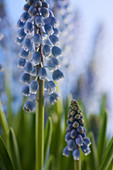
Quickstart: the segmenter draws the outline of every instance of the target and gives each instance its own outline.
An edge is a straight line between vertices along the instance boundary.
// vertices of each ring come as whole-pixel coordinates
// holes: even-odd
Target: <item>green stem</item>
[[[36,108],[36,115],[35,120],[36,126],[35,124],[36,128],[35,131],[36,135],[36,139],[35,143],[36,147],[35,164],[35,170],[41,170],[43,169],[44,155],[44,81],[39,79],[38,77],[37,80],[39,85],[39,89],[37,93]],[[36,34],[38,30],[42,38],[42,29],[37,27],[35,23],[34,21],[34,34]],[[41,63],[43,64],[44,60],[43,62],[42,44],[41,43],[39,50],[39,51],[41,54]],[[37,67],[37,74],[38,76],[38,72],[41,66],[41,65],[40,63]],[[36,52],[38,50],[36,46],[35,49]],[[38,14],[39,12],[37,8]]]
[[[39,82],[39,87],[38,100],[36,104],[36,170],[42,170],[43,166],[44,152],[44,87],[43,83],[44,84],[42,80],[37,81]]]
[[[80,159],[79,160],[75,160],[75,170],[81,170],[81,166]]]

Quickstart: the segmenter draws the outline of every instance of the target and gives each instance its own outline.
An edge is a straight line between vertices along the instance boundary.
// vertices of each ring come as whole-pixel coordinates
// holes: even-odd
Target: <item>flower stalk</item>
[[[36,98],[37,99],[36,102],[36,115],[35,120],[36,126],[35,133],[36,133],[35,138],[36,142],[35,140],[36,148],[36,153],[35,158],[36,156],[35,165],[35,170],[42,170],[43,166],[44,152],[44,81],[39,79],[38,77],[37,79],[39,86],[39,90],[37,91]],[[41,43],[39,50],[39,51],[41,55],[41,61],[43,65],[43,56],[42,49],[42,45]],[[34,21],[34,34],[36,34],[38,30],[37,26],[36,25]],[[40,27],[39,29],[39,33],[42,39],[42,31]],[[41,66],[42,65],[38,65],[37,68],[37,74],[38,76],[39,69]],[[37,51],[37,47],[35,47],[35,51]]]
[[[81,170],[81,165],[80,158],[79,160],[75,160],[75,170]]]

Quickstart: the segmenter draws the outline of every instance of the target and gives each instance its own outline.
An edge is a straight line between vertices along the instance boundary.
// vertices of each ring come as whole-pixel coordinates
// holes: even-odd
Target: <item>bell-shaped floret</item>
[[[57,28],[53,28],[54,34],[54,35],[58,36],[59,34],[59,30]]]
[[[34,52],[32,56],[32,64],[35,66],[39,65],[41,62],[41,53],[39,52]]]
[[[33,26],[31,22],[27,22],[24,27],[24,32],[27,34],[31,33],[33,30]]]
[[[76,139],[76,143],[78,146],[82,146],[83,144],[83,139],[81,135],[78,135]]]
[[[29,10],[30,6],[26,3],[23,8],[25,12],[26,11],[27,12]]]
[[[34,110],[34,103],[31,101],[27,101],[24,105],[23,109],[26,111],[31,112],[35,111]]]
[[[80,152],[79,148],[76,147],[73,152],[73,156],[74,160],[79,160],[80,158]]]
[[[89,138],[87,136],[86,138],[85,136],[84,141],[87,145],[88,146],[92,145],[91,144],[91,142]]]
[[[63,151],[63,155],[67,157],[69,157],[71,152],[68,150],[68,146],[66,146]]]
[[[21,22],[25,23],[30,17],[29,13],[28,12],[24,12],[24,14],[23,12],[20,18]]]
[[[42,7],[49,8],[49,4],[46,2],[42,2]]]
[[[17,23],[17,26],[19,29],[23,27],[25,23],[21,22],[20,18]]]
[[[48,62],[48,66],[52,69],[58,69],[60,67],[60,63],[59,63],[58,59],[57,59],[53,57],[54,58],[51,58]]]
[[[51,53],[50,46],[48,45],[44,45],[43,48],[43,55],[46,57],[50,55]]]
[[[47,73],[45,68],[43,67],[42,66],[39,70],[38,75],[40,80],[43,80],[47,78]]]
[[[56,84],[52,81],[48,81],[47,84],[47,90],[49,94],[50,94],[56,91]]]
[[[42,6],[42,2],[40,1],[36,1],[35,4],[36,9],[37,8],[41,8]]]
[[[21,39],[20,40],[17,36],[16,41],[16,43],[19,45],[21,45],[22,41],[23,43],[24,37]]]
[[[26,86],[23,86],[22,90],[22,94],[27,97],[30,96],[29,90],[29,86],[28,85],[24,85]]]
[[[60,57],[62,53],[61,49],[59,47],[55,46],[52,48],[52,53],[54,57]]]
[[[30,7],[32,4],[33,6],[34,0],[27,0],[27,3]]]
[[[76,138],[78,135],[77,131],[74,129],[73,128],[70,135],[72,138]]]
[[[36,26],[40,28],[41,26],[42,28],[43,22],[43,17],[41,16],[36,16],[35,21]]]
[[[41,12],[42,16],[46,18],[49,17],[49,10],[47,8],[43,7],[40,8],[40,14]]]
[[[31,40],[28,38],[26,39],[25,40],[23,45],[23,49],[26,51],[27,51],[31,50],[32,46]]]
[[[24,72],[27,73],[32,73],[33,67],[32,63],[30,62],[26,62],[25,66],[24,67]]]
[[[29,55],[29,51],[25,51],[25,50],[21,48],[18,55],[20,57],[25,58]]]
[[[68,142],[69,142],[70,138],[71,140],[70,132],[68,132],[65,136],[65,141]]]
[[[29,84],[30,80],[30,74],[26,73],[22,73],[20,80],[21,82],[25,84]]]
[[[40,33],[39,35],[38,33],[34,35],[33,40],[33,44],[36,46],[34,47],[39,47],[42,42],[42,37],[41,39]]]
[[[52,93],[49,97],[50,103],[52,104],[56,103],[59,98],[59,97],[58,93]]]
[[[52,34],[54,35],[50,35],[49,38],[53,45],[56,45],[58,43],[59,39],[56,35]]]
[[[64,78],[64,76],[62,72],[63,71],[61,71],[58,69],[54,71],[53,74],[53,80],[56,81],[60,80],[60,79]]]
[[[31,16],[35,16],[37,14],[37,10],[33,5],[29,8],[28,12]]]
[[[17,38],[21,39],[25,37],[26,33],[25,35],[24,28],[22,28],[18,30],[17,34]]]
[[[69,151],[73,151],[73,150],[75,147],[75,141],[72,139],[71,138],[68,142],[68,149]]]
[[[47,24],[44,26],[44,27],[46,34],[50,35],[53,34],[53,29],[51,25]]]
[[[32,80],[29,87],[31,95],[32,94],[36,94],[39,88],[39,85],[37,81],[33,80]]]
[[[31,73],[29,74],[32,76],[36,76],[37,74],[37,68],[34,66]]]
[[[53,27],[55,28],[57,26],[57,22],[55,17],[51,16],[49,17],[44,20],[45,24],[49,24]]]
[[[25,62],[26,64],[26,59],[22,58],[19,58],[18,61],[17,67],[22,68],[24,68]]]

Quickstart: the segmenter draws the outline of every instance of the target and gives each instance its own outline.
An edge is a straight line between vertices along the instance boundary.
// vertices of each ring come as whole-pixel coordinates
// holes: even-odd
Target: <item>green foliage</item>
[[[98,154],[99,162],[101,162],[103,157],[104,151],[104,149],[105,145],[104,147],[105,143],[106,132],[107,124],[107,112],[105,111],[104,110],[103,115],[101,118],[101,122],[99,134],[98,141]]]
[[[50,147],[52,135],[52,121],[51,117],[49,117],[47,123],[45,131],[44,140],[44,162],[45,162],[47,154],[48,148]],[[51,160],[53,158],[49,159]],[[51,162],[52,161],[50,161],[50,162]]]
[[[0,164],[3,170],[17,170],[22,170],[20,169],[29,170],[35,170],[35,114],[29,114],[25,112],[21,108],[17,115],[12,114],[10,121],[10,124],[5,115],[2,111],[0,106],[0,124],[2,128],[2,134],[3,138],[0,137]],[[59,102],[53,106],[47,107],[46,112],[48,118],[46,119],[48,120],[45,127],[44,146],[44,160],[45,158],[44,164],[45,170],[74,170],[75,167],[74,162],[72,155],[68,158],[64,157],[62,154],[63,150],[66,145],[65,139],[66,127],[66,123],[69,105],[70,103],[71,97],[68,97],[68,99],[64,101],[60,100],[60,104]],[[81,170],[107,170],[111,170],[113,166],[113,137],[111,140],[108,147],[108,138],[106,137],[107,117],[107,113],[105,110],[105,103],[102,99],[101,106],[101,112],[98,116],[93,114],[88,117],[84,110],[83,105],[81,101],[79,102],[81,106],[85,119],[85,126],[87,129],[87,134],[91,140],[91,153],[86,157],[81,151]],[[95,132],[95,126],[99,125],[98,126]]]
[[[109,166],[112,161],[113,157],[113,137],[110,142],[107,150],[103,160],[100,166],[99,170],[106,170]]]
[[[14,170],[11,160],[5,145],[2,138],[0,136],[0,163],[3,169],[4,170]]]
[[[11,128],[10,127],[9,136],[9,143],[10,153],[13,164],[15,170],[21,170],[21,166],[19,153],[18,146],[15,134],[13,129]]]
[[[4,140],[6,141],[8,136],[8,132],[9,130],[8,126],[5,115],[2,110],[1,105],[1,101],[0,103],[0,123],[2,127],[3,131]]]

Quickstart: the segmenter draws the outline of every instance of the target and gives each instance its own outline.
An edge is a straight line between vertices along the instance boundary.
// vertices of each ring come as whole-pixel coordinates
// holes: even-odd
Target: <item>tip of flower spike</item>
[[[73,152],[73,159],[78,160],[79,160],[80,157],[80,153],[79,148],[81,148],[82,152],[86,155],[87,155],[91,152],[89,146],[91,143],[90,139],[88,137],[87,138],[85,133],[86,131],[85,127],[84,129],[84,124],[80,121],[84,118],[83,117],[81,110],[77,101],[76,100],[72,100],[69,108],[67,124],[67,129],[66,127],[67,134],[65,136],[65,140],[67,143],[68,150]]]

